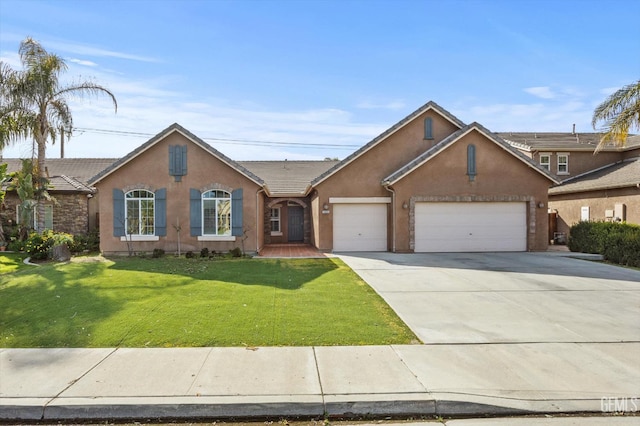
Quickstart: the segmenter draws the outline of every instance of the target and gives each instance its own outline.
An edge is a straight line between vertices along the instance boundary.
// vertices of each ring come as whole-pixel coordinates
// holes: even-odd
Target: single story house
[[[341,161],[296,162],[235,162],[178,124],[173,124],[127,155],[107,167],[87,182],[100,200],[98,213],[102,252],[123,253],[131,243],[137,251],[150,251],[157,248],[175,252],[179,241],[183,251],[207,248],[218,251],[239,247],[248,252],[259,252],[267,243],[305,242],[323,251],[388,251],[401,252],[546,250],[548,242],[548,188],[561,181],[544,167],[503,139],[477,123],[466,124],[435,103],[430,101]]]

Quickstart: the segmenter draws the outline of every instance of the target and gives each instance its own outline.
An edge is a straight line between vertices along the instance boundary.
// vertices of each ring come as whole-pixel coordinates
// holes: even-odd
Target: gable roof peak
[[[459,140],[471,131],[475,130],[481,133],[488,139],[531,168],[544,176],[554,183],[559,183],[559,181],[545,169],[520,152],[499,136],[489,130],[476,121],[464,126],[441,141],[381,181],[382,186],[389,186],[394,184],[403,178]]]
[[[349,164],[399,130],[425,112],[429,110],[434,111],[457,127],[462,129],[466,124],[460,120],[448,111],[430,99],[429,101],[402,119],[366,144],[341,161],[321,175],[315,178],[310,185],[317,185]]]
[[[197,145],[224,163],[260,186],[264,184],[263,180],[233,160],[223,154],[178,123],[174,123],[160,132],[119,160],[90,179],[89,183],[93,185],[143,153],[164,139],[170,134],[177,131],[183,135],[193,143]]]

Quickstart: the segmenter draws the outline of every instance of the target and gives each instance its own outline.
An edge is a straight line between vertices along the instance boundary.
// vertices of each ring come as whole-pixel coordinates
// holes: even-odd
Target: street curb
[[[437,416],[455,418],[524,415],[547,415],[589,413],[601,413],[598,400],[510,400],[504,405],[491,404],[490,400],[502,400],[499,398],[470,396],[470,400],[436,399],[430,394],[414,394],[325,395],[269,396],[170,397],[96,398],[59,398],[52,401],[38,398],[18,399],[14,403],[4,400],[0,405],[0,421],[79,421],[83,420],[100,421],[116,420],[225,419],[307,418],[336,418]]]

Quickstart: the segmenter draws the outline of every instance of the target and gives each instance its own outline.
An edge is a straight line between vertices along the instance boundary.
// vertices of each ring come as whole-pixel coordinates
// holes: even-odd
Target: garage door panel
[[[335,204],[333,207],[333,251],[387,251],[387,204]]]
[[[415,252],[445,252],[482,251],[526,251],[526,203],[520,202],[516,203],[508,202],[501,203],[487,202],[462,203],[458,202],[448,203],[415,203]]]

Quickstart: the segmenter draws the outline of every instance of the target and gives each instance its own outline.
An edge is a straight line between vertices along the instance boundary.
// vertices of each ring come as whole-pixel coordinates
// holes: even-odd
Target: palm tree
[[[612,143],[616,146],[624,146],[630,129],[634,128],[640,131],[640,79],[636,82],[625,86],[609,96],[606,100],[596,107],[592,119],[592,125],[595,130],[598,122],[604,122],[604,128],[605,132],[596,148],[596,152],[600,150],[608,143]]]
[[[72,116],[67,100],[71,97],[83,97],[87,95],[107,95],[112,101],[117,112],[117,102],[115,96],[107,89],[90,81],[82,81],[66,85],[62,85],[59,79],[61,73],[67,70],[67,65],[61,57],[48,52],[36,41],[29,37],[20,43],[19,53],[23,71],[12,70],[8,65],[0,63],[1,86],[0,93],[0,147],[26,137],[31,137],[37,150],[36,185],[46,184],[45,168],[46,146],[48,139],[53,144],[61,131],[69,138],[73,130]],[[37,210],[37,231],[44,229],[44,203],[39,199]]]

